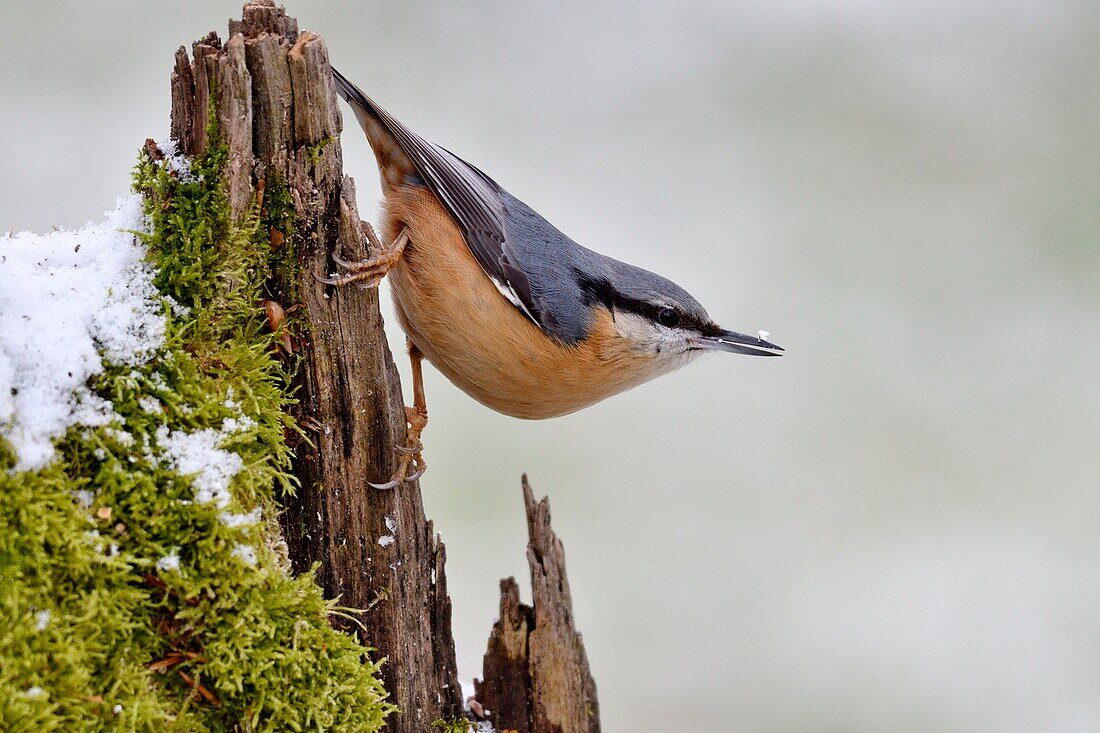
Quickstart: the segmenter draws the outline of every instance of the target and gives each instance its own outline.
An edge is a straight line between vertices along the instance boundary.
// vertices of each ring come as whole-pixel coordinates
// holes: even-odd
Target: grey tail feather
[[[346,78],[346,77],[333,66],[332,71],[338,92],[342,98],[350,104],[353,104],[362,108],[373,116],[379,117],[376,105],[362,91]]]

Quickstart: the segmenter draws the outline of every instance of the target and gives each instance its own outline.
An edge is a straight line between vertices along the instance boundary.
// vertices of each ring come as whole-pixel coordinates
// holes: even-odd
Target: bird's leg
[[[424,392],[422,366],[423,354],[410,338],[406,340],[412,371],[413,395],[413,407],[405,407],[407,431],[406,446],[398,446],[398,467],[392,479],[384,484],[369,484],[378,489],[393,489],[402,482],[413,482],[425,473],[427,466],[422,454],[423,447],[421,435],[428,422],[428,416]]]
[[[342,286],[354,283],[360,283],[359,288],[376,288],[380,281],[401,258],[409,241],[409,232],[405,227],[389,247],[383,247],[370,222],[363,222],[363,231],[368,240],[372,256],[360,261],[346,261],[333,252],[333,259],[346,273],[327,277],[315,276],[317,280],[329,285]]]

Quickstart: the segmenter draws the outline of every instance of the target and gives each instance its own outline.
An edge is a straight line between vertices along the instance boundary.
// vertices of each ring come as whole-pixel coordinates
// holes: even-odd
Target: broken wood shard
[[[596,689],[581,637],[575,628],[562,544],[551,528],[548,497],[536,503],[527,478],[523,476],[523,490],[529,533],[527,555],[533,591],[533,607],[520,603],[517,585],[513,577],[501,581],[500,617],[492,629],[483,663],[483,680],[474,681],[476,701],[497,730],[514,730],[518,733],[600,733],[599,710]]]

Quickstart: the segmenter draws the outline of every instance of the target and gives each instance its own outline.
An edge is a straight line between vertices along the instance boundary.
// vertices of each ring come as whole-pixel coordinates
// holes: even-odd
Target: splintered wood
[[[471,707],[499,731],[514,730],[520,733],[600,733],[599,709],[595,686],[581,637],[575,627],[562,543],[551,529],[549,501],[546,497],[536,503],[525,475],[523,489],[529,534],[527,554],[533,592],[533,607],[520,603],[517,585],[513,577],[501,581],[500,617],[492,629],[483,663],[484,680],[475,680],[475,700]]]

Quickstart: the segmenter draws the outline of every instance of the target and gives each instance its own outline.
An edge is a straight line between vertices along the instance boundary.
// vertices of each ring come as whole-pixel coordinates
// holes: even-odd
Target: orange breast
[[[597,307],[591,336],[576,346],[568,346],[549,337],[504,298],[474,258],[452,218],[435,196],[422,187],[402,186],[387,191],[384,229],[391,241],[407,226],[411,240],[400,263],[389,274],[397,314],[404,330],[429,361],[462,390],[492,409],[518,418],[537,419],[568,414],[644,382],[659,368],[651,356],[637,353],[628,341],[618,335],[609,312]]]

